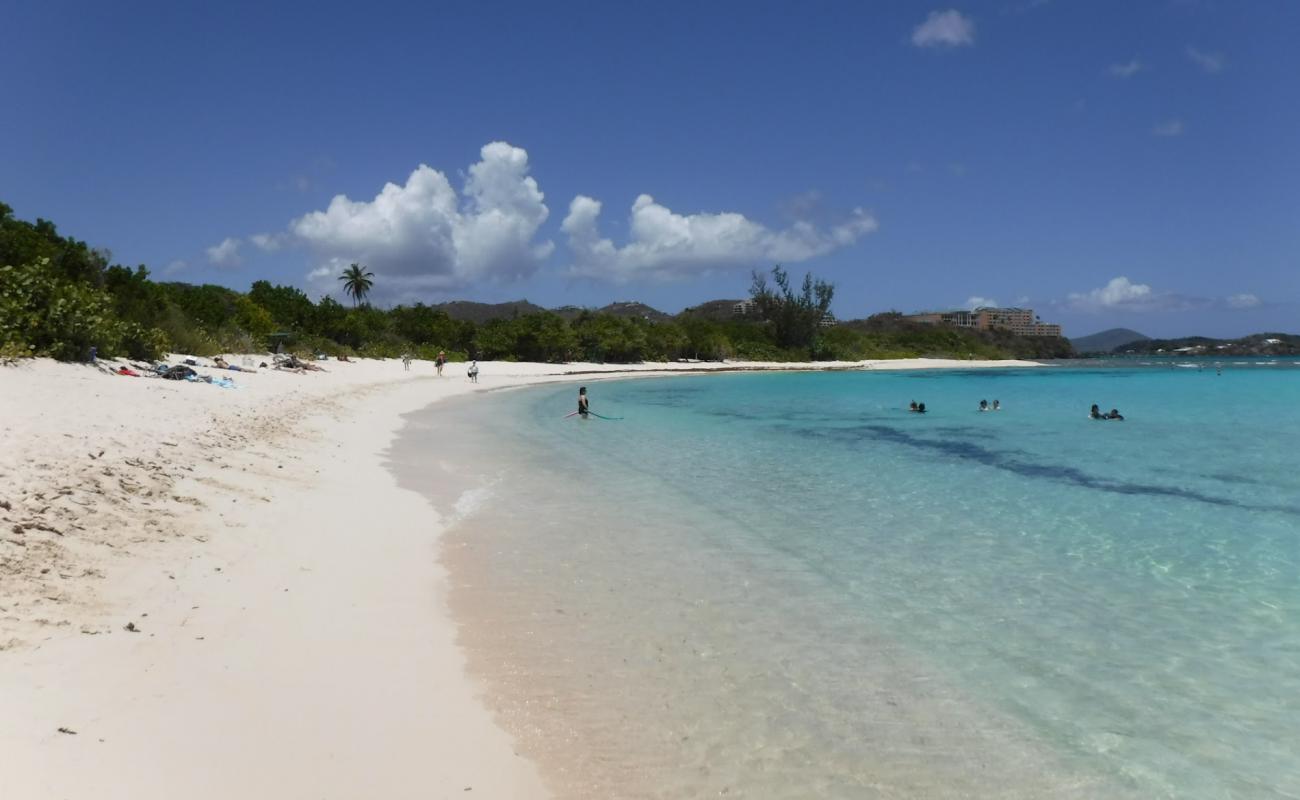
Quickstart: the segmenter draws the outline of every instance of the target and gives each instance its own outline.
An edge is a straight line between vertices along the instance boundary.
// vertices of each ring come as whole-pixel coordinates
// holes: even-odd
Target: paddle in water
[[[624,418],[620,417],[610,417],[591,412],[589,406],[589,399],[585,385],[579,389],[578,398],[578,409],[563,417],[566,419],[575,415],[581,415],[584,419],[591,416],[607,420],[620,420]]]

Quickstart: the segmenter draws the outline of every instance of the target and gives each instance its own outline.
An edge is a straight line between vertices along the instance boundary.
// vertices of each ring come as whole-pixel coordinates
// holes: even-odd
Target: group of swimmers
[[[1090,410],[1089,417],[1094,420],[1108,420],[1123,421],[1124,417],[1117,409],[1113,408],[1107,413],[1102,413],[1097,404],[1093,404]]]
[[[1117,409],[1113,408],[1107,413],[1102,413],[1098,405],[1093,403],[1090,412],[1090,418],[1096,420],[1105,420],[1124,421],[1124,417]],[[1002,407],[999,400],[995,399],[991,404],[986,400],[982,399],[979,403],[979,412],[994,411],[1000,411]],[[927,413],[926,405],[913,400],[910,404],[908,410],[912,413]]]
[[[999,400],[995,399],[991,405],[987,400],[982,399],[979,404],[979,411],[983,412],[988,411],[998,411],[1002,408]],[[909,412],[916,413],[926,413],[927,411],[925,404],[912,400],[909,406]]]

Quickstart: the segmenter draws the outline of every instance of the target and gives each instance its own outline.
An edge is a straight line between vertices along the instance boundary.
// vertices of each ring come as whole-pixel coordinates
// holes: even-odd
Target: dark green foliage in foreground
[[[584,361],[622,363],[683,359],[788,361],[933,356],[965,358],[1046,357],[1070,354],[1068,342],[972,332],[906,323],[896,313],[825,327],[834,287],[809,275],[797,291],[779,267],[772,271],[775,288],[756,275],[752,296],[762,313],[740,318],[730,312],[735,301],[709,302],[671,317],[634,302],[616,303],[598,311],[570,307],[553,313],[525,301],[497,305],[461,302],[379,309],[362,302],[372,286],[383,281],[359,265],[342,277],[356,303],[352,308],[327,297],[315,302],[298,288],[256,281],[245,294],[222,286],[152,281],[146,268],[110,265],[108,255],[58,233],[53,223],[16,220],[10,208],[0,203],[0,356],[45,355],[67,360],[85,360],[93,346],[101,355],[153,359],[168,351],[198,355],[263,351],[279,341],[291,352],[393,357],[406,353],[429,360],[442,350],[453,360],[472,358],[551,362]]]
[[[50,258],[42,257],[38,261],[21,267],[0,266],[0,345],[8,354],[45,355],[64,360],[86,360],[94,347],[101,355],[111,356],[123,354],[138,358],[152,358],[161,352],[167,341],[159,330],[146,328],[137,322],[123,320],[113,313],[113,296],[90,283],[65,280]]]

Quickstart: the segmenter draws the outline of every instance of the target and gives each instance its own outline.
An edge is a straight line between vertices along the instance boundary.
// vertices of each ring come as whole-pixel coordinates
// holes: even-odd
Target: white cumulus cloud
[[[715,213],[679,214],[656,202],[649,194],[641,194],[631,208],[628,242],[621,246],[601,236],[598,225],[602,202],[583,195],[575,196],[562,226],[574,261],[569,270],[572,275],[623,282],[636,279],[678,279],[727,268],[751,268],[771,262],[800,262],[852,244],[878,228],[878,222],[867,212],[858,208],[844,221],[829,228],[820,228],[802,220],[780,230],[772,230],[737,213]]]
[[[1178,119],[1172,119],[1156,124],[1152,130],[1152,135],[1160,137],[1174,137],[1181,136],[1184,131],[1184,125],[1182,121]]]
[[[1240,310],[1254,308],[1259,306],[1263,303],[1260,298],[1254,294],[1250,293],[1239,293],[1227,297],[1225,301],[1227,306],[1232,309]]]
[[[206,248],[207,257],[210,263],[222,267],[236,267],[243,263],[239,251],[241,240],[227,236],[223,241],[216,245]]]
[[[1205,72],[1211,74],[1220,73],[1226,65],[1226,58],[1223,53],[1202,51],[1190,45],[1186,48],[1186,55]]]
[[[966,303],[966,307],[971,310],[983,307],[987,307],[994,308],[999,306],[995,299],[979,296],[972,296],[967,299]]]
[[[281,249],[286,243],[286,238],[285,234],[278,234],[260,233],[249,236],[249,240],[258,248],[266,252],[275,252]]]
[[[925,20],[914,29],[911,40],[914,45],[920,47],[953,47],[974,44],[975,28],[973,20],[954,9],[942,11],[931,11]]]
[[[1131,282],[1127,277],[1120,276],[1110,280],[1106,286],[1092,290],[1086,293],[1070,293],[1069,304],[1079,310],[1139,309],[1149,306],[1155,297],[1150,286]]]
[[[513,279],[532,275],[553,249],[553,242],[533,240],[550,213],[536,181],[530,175],[527,151],[504,142],[493,142],[481,148],[479,161],[470,167],[460,194],[443,173],[421,163],[402,185],[387,183],[373,199],[355,201],[341,194],[334,197],[326,209],[305,214],[290,223],[288,237],[316,253],[319,264],[308,279],[325,287],[346,264],[359,261],[375,273],[375,291],[398,296],[464,287],[477,280]]]
[[[1110,65],[1108,69],[1109,74],[1113,77],[1124,79],[1131,77],[1143,69],[1144,65],[1136,58],[1126,63],[1119,63]]]

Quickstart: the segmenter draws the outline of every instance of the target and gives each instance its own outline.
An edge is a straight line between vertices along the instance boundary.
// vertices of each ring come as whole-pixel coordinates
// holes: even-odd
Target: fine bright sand
[[[109,374],[116,364],[68,365],[39,359],[0,369],[0,799],[57,798],[531,798],[548,796],[536,766],[521,756],[481,702],[482,689],[467,677],[445,601],[447,577],[438,561],[439,517],[421,497],[397,486],[384,457],[406,414],[442,398],[479,390],[618,375],[725,369],[1013,367],[1032,363],[917,360],[826,365],[727,364],[563,365],[482,362],[479,384],[466,381],[463,364],[449,364],[440,379],[429,362],[414,362],[409,373],[398,360],[322,361],[327,372],[228,372],[199,367],[199,374],[233,377],[237,388]]]

